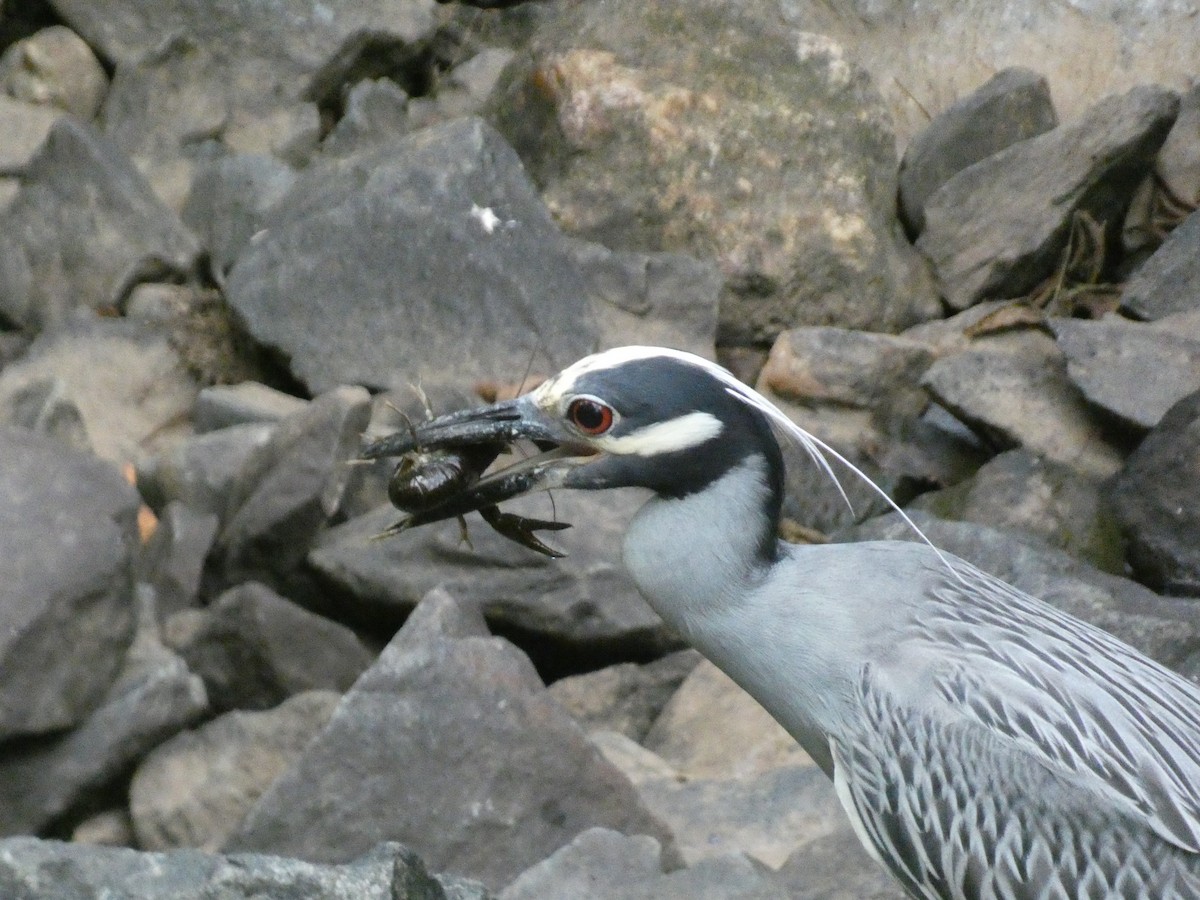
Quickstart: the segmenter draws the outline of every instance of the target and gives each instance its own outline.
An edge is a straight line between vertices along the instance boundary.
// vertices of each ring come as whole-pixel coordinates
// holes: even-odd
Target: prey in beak
[[[562,434],[541,411],[529,395],[517,399],[437,417],[370,442],[360,452],[361,459],[400,457],[387,491],[392,504],[407,515],[376,537],[384,538],[418,526],[477,512],[502,536],[549,557],[558,558],[566,555],[543,542],[535,532],[562,530],[571,526],[567,523],[527,518],[500,511],[499,505],[509,499],[561,486],[567,473],[584,460],[562,442]],[[517,441],[531,441],[542,452],[485,475],[496,459]]]

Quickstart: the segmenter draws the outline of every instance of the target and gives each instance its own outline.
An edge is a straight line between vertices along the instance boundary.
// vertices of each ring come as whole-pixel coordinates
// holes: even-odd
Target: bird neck
[[[645,504],[632,521],[625,538],[623,557],[631,576],[651,606],[686,639],[702,646],[714,622],[725,612],[735,607],[763,580],[778,557],[777,535],[780,481],[768,455],[751,454],[701,490],[682,497],[655,496]]]

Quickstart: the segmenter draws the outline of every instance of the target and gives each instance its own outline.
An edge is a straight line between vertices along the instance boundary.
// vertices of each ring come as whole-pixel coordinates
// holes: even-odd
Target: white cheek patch
[[[616,455],[635,455],[644,457],[690,449],[711,440],[721,433],[723,426],[719,419],[707,412],[692,412],[673,419],[644,427],[623,436],[603,436],[591,438],[591,443],[601,450]]]

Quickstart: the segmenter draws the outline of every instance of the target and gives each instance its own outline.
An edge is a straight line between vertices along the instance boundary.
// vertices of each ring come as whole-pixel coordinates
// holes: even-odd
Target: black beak
[[[537,407],[526,396],[476,409],[463,410],[420,423],[367,443],[360,452],[360,458],[367,460],[404,455],[410,453],[477,448],[483,445],[496,445],[500,451],[521,438],[555,443],[540,421],[540,415],[531,415]]]

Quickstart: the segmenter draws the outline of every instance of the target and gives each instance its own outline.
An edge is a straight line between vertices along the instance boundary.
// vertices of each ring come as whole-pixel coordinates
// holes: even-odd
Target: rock
[[[266,442],[252,451],[235,478],[227,498],[227,511],[210,562],[209,573],[215,585],[232,585],[253,579],[279,583],[287,581],[310,549],[319,530],[338,507],[350,473],[345,461],[355,455],[369,416],[369,396],[363,388],[341,387],[320,395],[300,411],[276,424]]]
[[[439,113],[446,118],[475,115],[479,114],[488,102],[498,84],[504,69],[516,55],[512,49],[496,47],[485,47],[479,52],[452,68],[437,85],[436,98]]]
[[[164,334],[140,323],[118,319],[100,319],[81,311],[61,327],[43,333],[33,342],[23,359],[6,367],[0,374],[0,409],[10,409],[35,386],[44,385],[49,377],[62,382],[61,397],[76,406],[90,444],[99,457],[121,463],[137,460],[140,456],[178,440],[188,430],[187,421],[198,387]]]
[[[106,810],[89,817],[75,827],[71,834],[71,839],[73,843],[95,846],[118,847],[131,847],[136,839],[128,810],[124,808]]]
[[[1200,391],[1181,400],[1172,407],[1132,454],[1113,484],[1113,502],[1128,544],[1128,559],[1139,579],[1156,590],[1175,595],[1200,596],[1200,499],[1197,495],[1200,477]]]
[[[183,732],[155,749],[139,766],[130,785],[130,807],[139,847],[152,851],[191,846],[214,853],[230,836],[262,793],[297,759],[311,739],[326,725],[341,696],[334,691],[312,691],[295,695],[268,712],[230,712],[192,731]]]
[[[1191,602],[1162,597],[1134,582],[1098,571],[1079,559],[1032,538],[972,523],[943,521],[914,510],[910,514],[914,522],[936,546],[953,553],[1037,598],[1114,634],[1143,653],[1191,678],[1200,675],[1200,628]],[[911,527],[894,515],[880,517],[843,534],[843,539],[864,540],[894,539],[920,540]]]
[[[1085,475],[1103,477],[1113,474],[1121,465],[1121,455],[1107,440],[1079,391],[1067,377],[1066,362],[1051,339],[1038,331],[1022,331],[1016,349],[999,349],[986,338],[977,348],[941,358],[927,370],[923,382],[935,399],[999,448],[1023,447],[1046,458],[1066,464]]]
[[[270,709],[295,694],[322,688],[344,693],[370,664],[373,657],[348,628],[314,614],[279,596],[262,585],[251,582],[227,590],[206,611],[205,622],[177,650],[191,669],[204,680],[213,709],[220,711],[235,709]]]
[[[118,309],[132,285],[152,274],[183,276],[192,269],[199,250],[195,240],[173,213],[161,205],[147,183],[119,150],[91,127],[64,116],[56,122],[41,150],[26,168],[21,191],[8,207],[7,226],[0,235],[0,312],[25,329],[34,330],[63,322],[71,309],[80,306],[102,309]]]
[[[137,487],[151,508],[162,512],[171,501],[177,501],[199,513],[212,513],[222,518],[226,517],[229,494],[238,475],[246,466],[249,460],[265,446],[275,432],[274,425],[261,423],[249,425],[236,425],[185,439],[153,456],[146,457],[137,462]]]
[[[783,328],[813,324],[894,330],[938,314],[927,271],[895,227],[895,142],[885,110],[867,74],[852,61],[843,46],[823,36],[786,28],[775,3],[620,2],[567,5],[537,33],[529,50],[507,68],[488,114],[518,150],[564,231],[618,249],[682,251],[702,258],[715,257],[725,277],[720,328],[722,344],[769,343]]]
[[[55,123],[62,115],[61,111],[37,104],[15,100],[0,93],[0,147],[0,173],[7,175],[20,175],[26,168],[42,146]]]
[[[139,602],[137,635],[118,676],[95,711],[81,725],[63,736],[12,749],[0,761],[0,835],[27,834],[41,831],[129,773],[141,757],[175,733],[194,723],[208,711],[203,683],[158,640],[153,602]]]
[[[1158,155],[1155,165],[1155,173],[1172,198],[1190,208],[1200,207],[1200,82],[1194,79],[1190,89],[1182,94],[1179,114]]]
[[[275,423],[306,408],[306,401],[256,382],[243,382],[235,385],[218,385],[202,389],[199,393],[193,410],[194,426],[199,433],[215,431],[233,426],[254,423]]]
[[[900,213],[910,233],[915,236],[924,229],[924,202],[951,177],[966,168],[1017,142],[1045,133],[1058,124],[1046,78],[1030,69],[1012,67],[1000,71],[984,84],[939,113],[909,144],[901,161],[899,175],[899,193]]]
[[[53,106],[70,113],[82,120],[90,120],[95,116],[108,89],[108,78],[100,62],[85,41],[67,27],[52,25],[10,45],[0,57],[0,92],[25,102]]]
[[[326,613],[354,617],[355,622],[398,625],[423,595],[440,584],[464,602],[481,606],[491,626],[501,633],[538,634],[543,650],[558,657],[550,668],[577,672],[583,659],[659,655],[681,644],[644,601],[629,578],[620,559],[621,542],[628,520],[644,498],[636,491],[609,494],[600,505],[595,497],[568,491],[555,494],[553,508],[543,496],[524,498],[505,504],[505,509],[520,515],[578,523],[572,528],[547,539],[570,556],[569,562],[551,560],[504,539],[474,515],[467,519],[471,545],[463,544],[458,524],[452,521],[377,541],[371,540],[399,518],[399,512],[386,506],[331,529],[321,536],[307,561],[328,591]],[[547,660],[539,660],[544,672]]]
[[[96,707],[115,678],[132,635],[130,556],[138,498],[114,466],[63,446],[52,439],[15,428],[0,426],[0,571],[0,717],[0,740],[61,730],[80,723]]]
[[[12,389],[11,393],[0,403],[5,424],[11,424],[50,437],[73,449],[90,452],[92,448],[82,414],[69,395],[69,390],[63,379],[48,374],[43,377],[35,377]]]
[[[662,779],[680,780],[682,776],[669,763],[628,736],[615,731],[601,729],[589,731],[589,738],[595,747],[636,786],[651,781]]]
[[[686,650],[674,653],[648,664],[622,663],[584,674],[565,677],[551,684],[548,689],[552,697],[571,713],[588,732],[598,729],[618,732],[636,741],[642,741],[661,711],[684,679],[701,659],[696,650]]]
[[[208,252],[211,270],[217,282],[223,284],[229,270],[254,235],[262,228],[269,210],[285,196],[295,183],[296,174],[290,166],[268,155],[256,154],[229,154],[199,163],[181,214],[185,223],[196,233]]]
[[[267,848],[314,861],[350,858],[381,838],[406,840],[432,867],[470,875],[492,886],[503,885],[589,827],[599,826],[668,840],[665,830],[639,803],[629,782],[590,745],[578,725],[548,696],[527,658],[506,641],[488,636],[481,618],[440,591],[425,599],[375,664],[343,700],[329,724],[294,765],[262,797],[228,847]]]
[[[343,157],[397,138],[413,130],[414,126],[409,115],[409,96],[405,90],[389,78],[363,79],[350,88],[344,100],[345,108],[337,123],[321,143],[319,151],[323,158]]]
[[[480,378],[519,378],[533,351],[553,360],[571,360],[592,351],[597,339],[584,279],[521,168],[519,160],[494,131],[477,120],[461,120],[421,131],[377,150],[311,170],[280,205],[229,274],[228,300],[257,340],[284,353],[294,375],[315,392],[343,382],[397,388],[407,383],[469,383]]]
[[[1078,119],[1039,136],[1017,143],[958,173],[928,198],[925,208],[926,227],[917,244],[933,264],[943,296],[952,308],[959,311],[984,299],[1023,296],[1052,274],[1067,244],[1072,218],[1079,211],[1101,224],[1117,221],[1166,136],[1178,110],[1178,96],[1160,87],[1139,87],[1122,96],[1107,97]]]
[[[847,823],[847,827],[827,836],[814,839],[795,852],[778,871],[777,876],[787,887],[786,897],[798,900],[905,900],[909,896],[890,872],[869,856]]]
[[[1136,318],[1153,321],[1177,313],[1200,310],[1200,211],[1193,213],[1170,234],[1154,254],[1130,277],[1121,296],[1121,310]]]
[[[1003,530],[1019,530],[1085,561],[1103,571],[1119,575],[1124,573],[1124,555],[1120,534],[1100,481],[1083,476],[1069,467],[1043,458],[1025,450],[1018,449],[1002,453],[983,465],[973,477],[951,487],[917,497],[908,508],[922,510],[944,519],[967,521]]]
[[[1155,426],[1170,407],[1185,396],[1200,389],[1200,341],[1162,329],[1135,323],[1113,316],[1100,321],[1061,318],[1048,320],[1054,335],[1067,360],[1067,374],[1090,402],[1136,429],[1147,430]],[[1200,309],[1200,272],[1198,268],[1196,287],[1197,309]],[[1200,244],[1194,249],[1200,254]]]
[[[750,777],[780,768],[812,765],[812,761],[791,736],[750,696],[710,662],[704,660],[693,669],[666,705],[643,740],[645,747],[659,755],[687,779],[726,779]]]
[[[154,587],[160,619],[175,612],[192,607],[197,599],[205,560],[214,540],[220,522],[214,513],[197,512],[179,501],[170,501],[162,511],[153,535],[144,545],[138,564],[138,579]]]
[[[658,842],[646,836],[629,837],[604,828],[591,828],[547,859],[527,870],[500,893],[500,900],[539,900],[550,897],[569,897],[573,900],[743,900],[783,900],[783,888],[768,871],[739,854],[703,860],[691,868],[663,875]]]
[[[146,325],[169,326],[198,310],[200,295],[192,285],[184,285],[157,283],[142,283],[135,286],[129,293],[124,309],[126,318],[140,322]]]
[[[136,897],[140,900],[177,900],[181,898],[218,897],[222,900],[256,900],[264,897],[315,900],[487,900],[487,892],[475,882],[447,876],[430,876],[420,859],[399,844],[381,844],[357,860],[337,866],[315,865],[297,860],[251,854],[220,856],[189,849],[161,854],[124,849],[94,847],[21,837],[0,841],[0,888],[14,900],[90,897]]]

